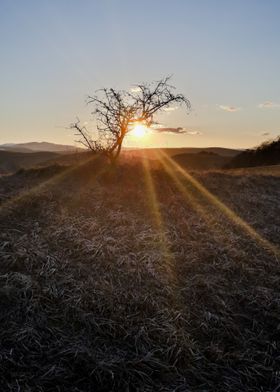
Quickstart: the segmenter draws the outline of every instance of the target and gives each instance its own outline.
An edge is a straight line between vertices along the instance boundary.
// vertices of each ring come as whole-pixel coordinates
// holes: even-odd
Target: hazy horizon
[[[71,147],[84,149],[85,151],[87,150],[83,145],[76,143],[77,144],[65,143],[59,143],[50,141],[42,140],[30,140],[32,141],[20,142],[5,142],[0,144],[0,146],[19,145],[24,144],[22,145],[33,143],[37,143],[39,144],[46,143],[58,145],[62,145],[69,146]],[[157,148],[179,148],[206,148],[204,149],[211,148],[217,148],[232,149],[229,147],[212,145],[198,146],[176,146],[168,147],[170,146],[165,147],[151,146],[150,145],[144,146],[146,145],[140,146],[137,145],[133,146],[127,146],[127,145],[122,148],[125,149],[141,149],[146,148],[150,149]],[[237,150],[243,150],[243,148],[231,148]]]

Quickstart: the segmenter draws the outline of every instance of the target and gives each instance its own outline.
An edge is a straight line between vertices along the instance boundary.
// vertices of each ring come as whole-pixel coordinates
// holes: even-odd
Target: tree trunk
[[[112,166],[116,166],[116,163],[120,154],[122,146],[122,144],[124,136],[122,136],[119,140],[118,144],[117,145],[116,150],[113,150],[109,155],[110,162]]]

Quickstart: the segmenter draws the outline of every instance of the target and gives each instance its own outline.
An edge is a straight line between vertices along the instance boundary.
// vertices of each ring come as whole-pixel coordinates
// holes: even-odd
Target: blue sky
[[[1,108],[0,143],[41,140],[72,144],[75,138],[66,127],[78,116],[93,129],[95,125],[90,114],[91,109],[85,105],[85,97],[101,87],[130,88],[134,83],[157,80],[166,75],[173,75],[172,83],[191,100],[193,109],[189,115],[180,109],[161,115],[159,120],[167,127],[184,127],[189,131],[183,135],[155,134],[142,141],[128,140],[128,146],[136,143],[163,146],[210,146],[249,147],[280,134],[280,52],[279,48],[280,28],[279,20],[280,2],[275,0],[266,1],[254,0],[241,1],[213,0],[152,0],[148,1],[122,0],[76,0],[20,1],[0,0],[1,91],[0,102]]]

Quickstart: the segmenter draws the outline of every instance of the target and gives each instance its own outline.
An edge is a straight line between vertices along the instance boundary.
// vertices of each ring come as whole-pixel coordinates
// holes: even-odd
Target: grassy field
[[[52,152],[34,152],[28,153],[8,151],[0,151],[0,176],[8,174],[15,172],[21,168],[25,168],[26,169],[34,167],[35,165],[39,165],[43,162],[54,160],[56,158],[60,157],[60,154]]]
[[[0,178],[0,289],[1,319],[0,391],[177,391],[252,391],[275,392],[280,390],[280,291],[279,245],[280,241],[280,177],[272,171],[265,173],[252,170],[222,171],[187,173],[166,156],[161,164],[152,168],[153,163],[143,157],[123,164],[114,172],[105,171],[102,162],[89,162],[78,167],[62,168],[58,166],[21,172],[12,176]]]

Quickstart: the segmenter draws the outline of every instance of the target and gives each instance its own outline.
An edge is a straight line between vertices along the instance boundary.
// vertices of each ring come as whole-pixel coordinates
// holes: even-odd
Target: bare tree
[[[155,114],[169,107],[174,104],[185,104],[188,110],[191,108],[190,101],[182,94],[174,94],[175,88],[169,84],[170,77],[167,77],[151,84],[138,84],[130,91],[117,91],[112,88],[105,88],[98,91],[99,94],[95,96],[89,96],[87,102],[95,106],[93,113],[96,117],[97,122],[98,140],[93,140],[86,128],[78,121],[70,126],[75,129],[81,137],[80,142],[94,153],[99,153],[105,155],[110,159],[111,163],[115,163],[120,154],[124,138],[134,128],[132,127],[139,123],[149,127],[157,123],[154,121]]]

